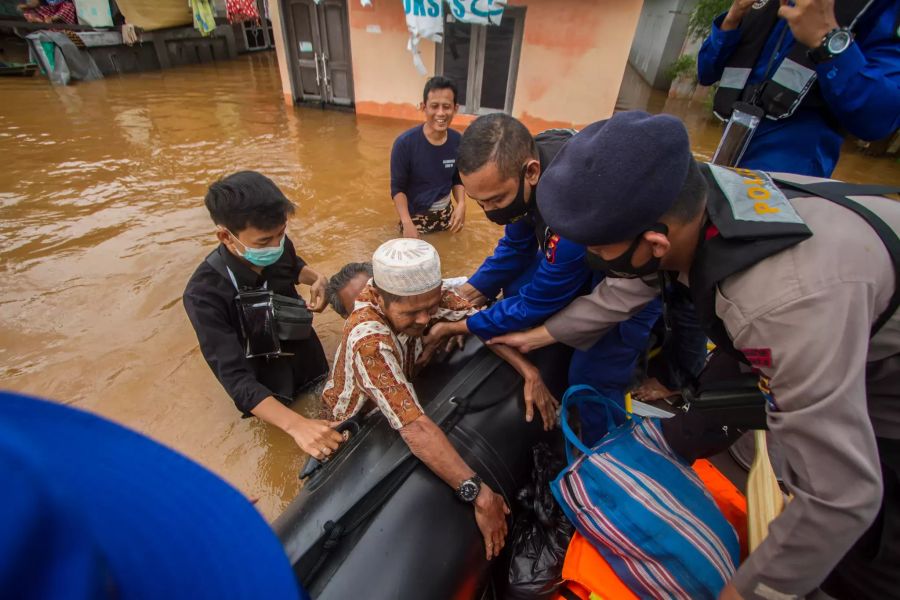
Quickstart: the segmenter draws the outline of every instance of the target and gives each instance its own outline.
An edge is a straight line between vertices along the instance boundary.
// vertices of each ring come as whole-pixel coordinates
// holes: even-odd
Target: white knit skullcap
[[[381,245],[375,252],[372,259],[374,284],[383,291],[399,296],[412,296],[428,292],[442,285],[440,259],[435,247],[423,240],[402,238],[388,241]]]

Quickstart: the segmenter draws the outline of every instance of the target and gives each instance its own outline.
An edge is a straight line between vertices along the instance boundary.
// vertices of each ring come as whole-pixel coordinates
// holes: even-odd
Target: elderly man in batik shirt
[[[376,405],[394,429],[398,431],[416,456],[457,492],[460,499],[473,504],[477,523],[484,538],[488,560],[499,553],[504,545],[507,528],[505,516],[510,512],[501,496],[490,489],[464,461],[438,426],[424,414],[411,381],[416,371],[428,358],[429,349],[422,339],[428,329],[438,340],[444,323],[461,320],[476,312],[471,304],[442,282],[439,255],[429,243],[415,239],[394,239],[380,246],[373,256],[373,278],[359,296],[343,330],[342,339],[336,353],[332,373],[323,393],[323,401],[336,420],[343,420]],[[505,346],[492,346],[493,350],[509,362],[525,379],[526,419],[531,420],[536,406],[547,429],[555,424],[557,403],[544,385],[536,368],[519,353]]]

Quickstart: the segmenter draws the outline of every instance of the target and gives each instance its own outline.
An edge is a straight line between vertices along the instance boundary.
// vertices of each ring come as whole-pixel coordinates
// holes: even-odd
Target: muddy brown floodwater
[[[149,435],[201,462],[249,496],[260,496],[259,509],[271,521],[298,491],[297,472],[305,457],[285,434],[254,419],[241,419],[203,360],[180,300],[187,278],[215,244],[212,225],[201,202],[207,184],[239,169],[256,169],[273,178],[300,207],[288,230],[302,257],[318,270],[329,275],[349,260],[366,260],[379,243],[394,236],[396,219],[389,195],[389,153],[393,139],[411,123],[283,105],[273,53],[228,62],[109,79],[64,88],[52,87],[42,78],[0,80],[0,271],[5,283],[0,298],[0,360],[3,388],[34,394],[99,413]],[[446,275],[469,275],[492,248],[500,232],[470,200],[465,231],[458,235],[440,234],[428,238],[440,250]],[[623,104],[673,112],[687,120],[698,156],[709,157],[718,139],[717,126],[706,119],[702,106],[670,101],[627,80]],[[846,179],[900,183],[900,169],[895,161],[847,154],[835,175]],[[333,355],[342,322],[330,311],[316,317],[315,324],[329,356]],[[300,399],[300,409],[310,409],[314,399]]]

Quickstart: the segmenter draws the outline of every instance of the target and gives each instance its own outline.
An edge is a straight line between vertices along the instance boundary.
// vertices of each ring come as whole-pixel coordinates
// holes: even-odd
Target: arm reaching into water
[[[328,456],[337,450],[343,439],[342,435],[333,429],[339,422],[330,423],[324,420],[309,419],[291,410],[273,397],[269,396],[256,405],[250,412],[255,416],[285,431],[303,451],[320,460]]]
[[[449,229],[451,233],[457,233],[463,230],[465,221],[466,205],[464,187],[458,184],[454,184],[452,188],[453,210]]]

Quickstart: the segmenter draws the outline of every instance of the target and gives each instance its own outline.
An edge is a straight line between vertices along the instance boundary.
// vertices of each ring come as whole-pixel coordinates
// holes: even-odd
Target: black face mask
[[[645,264],[638,266],[632,266],[632,259],[635,251],[643,238],[643,231],[620,256],[606,260],[591,252],[586,250],[585,261],[591,270],[605,272],[607,277],[632,279],[649,276],[659,271],[661,258],[652,256]],[[668,231],[667,226],[661,223],[657,223],[644,231],[653,231],[667,235]]]
[[[513,201],[505,207],[488,211],[485,211],[485,216],[491,221],[497,224],[504,225],[513,223],[526,216],[529,211],[529,207],[525,200],[525,176],[527,165],[522,169],[518,191]]]

